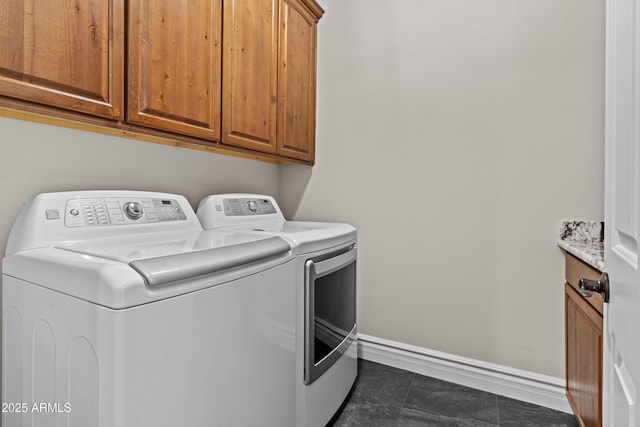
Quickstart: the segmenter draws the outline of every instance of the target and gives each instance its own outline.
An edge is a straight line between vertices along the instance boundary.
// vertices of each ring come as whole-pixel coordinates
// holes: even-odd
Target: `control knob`
[[[141,218],[143,214],[143,209],[141,204],[137,202],[128,202],[124,204],[123,209],[124,212],[127,217],[132,220],[137,220]]]
[[[257,210],[257,203],[255,201],[251,200],[252,201],[248,201],[248,209],[252,212],[256,212]]]

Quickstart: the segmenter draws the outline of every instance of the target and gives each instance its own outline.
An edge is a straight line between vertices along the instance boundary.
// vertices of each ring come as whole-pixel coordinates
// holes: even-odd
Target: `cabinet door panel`
[[[102,116],[123,118],[124,64],[124,13],[122,0],[94,0],[86,2],[78,2],[74,0],[7,0],[0,3],[0,94],[16,98]]]
[[[281,5],[280,22],[279,96],[278,121],[278,153],[284,156],[314,162],[315,149],[316,64],[317,18],[302,5],[296,1],[284,0]]]
[[[565,288],[566,343],[566,359],[567,395],[575,411],[586,427],[596,427],[602,425],[602,347],[602,316],[575,291],[570,285],[566,283]]]
[[[227,0],[224,4],[223,94],[223,131],[222,142],[228,144],[265,152],[274,153],[276,149],[277,46],[277,37],[278,7],[277,0]]]
[[[220,136],[220,69],[221,5],[220,0],[130,0],[129,41],[129,100],[128,121],[151,127],[204,138],[218,140]]]

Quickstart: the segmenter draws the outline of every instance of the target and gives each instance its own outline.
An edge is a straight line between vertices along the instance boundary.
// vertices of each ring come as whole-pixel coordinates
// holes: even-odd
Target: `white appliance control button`
[[[251,200],[249,201],[248,202],[248,209],[253,212],[256,212],[257,210],[257,205],[255,201]]]
[[[60,214],[59,210],[55,209],[50,209],[45,211],[45,215],[47,219],[47,220],[60,219]]]

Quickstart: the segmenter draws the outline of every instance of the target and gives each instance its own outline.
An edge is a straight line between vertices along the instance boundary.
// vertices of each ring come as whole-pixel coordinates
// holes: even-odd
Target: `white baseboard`
[[[358,357],[367,360],[466,386],[568,413],[572,413],[565,391],[565,384],[563,379],[539,374],[423,348],[358,333]]]

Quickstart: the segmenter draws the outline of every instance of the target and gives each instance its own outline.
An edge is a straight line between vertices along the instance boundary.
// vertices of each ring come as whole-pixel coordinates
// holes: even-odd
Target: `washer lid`
[[[269,238],[238,244],[186,253],[132,261],[128,264],[144,277],[147,284],[153,286],[178,280],[216,273],[222,271],[269,259],[285,254],[290,251],[290,246],[284,240],[276,237]]]
[[[283,255],[290,251],[290,245],[281,238],[264,236],[246,233],[236,233],[217,231],[207,231],[198,233],[167,234],[159,238],[151,238],[147,236],[107,239],[98,241],[58,246],[56,248],[126,263],[143,277],[147,285],[153,286],[215,273]]]
[[[155,239],[132,236],[128,239],[115,238],[87,243],[29,249],[6,256],[2,262],[3,279],[15,278],[112,309],[123,309],[178,296],[239,280],[286,263],[292,259],[291,246],[284,240],[267,236],[235,233],[214,230],[199,233],[181,234],[161,234]]]

